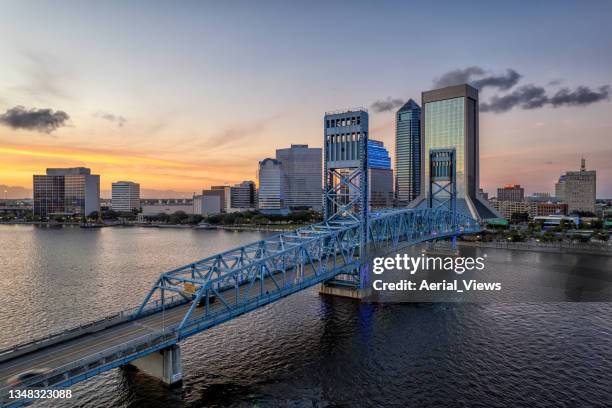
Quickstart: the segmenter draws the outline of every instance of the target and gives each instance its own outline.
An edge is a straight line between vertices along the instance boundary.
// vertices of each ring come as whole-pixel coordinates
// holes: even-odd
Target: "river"
[[[349,299],[321,297],[314,287],[197,335],[181,343],[184,375],[183,388],[167,389],[142,373],[117,368],[72,387],[72,400],[37,402],[34,406],[142,407],[287,406],[513,406],[612,406],[612,302],[556,302],[361,304]],[[92,320],[138,304],[157,276],[163,271],[263,237],[263,233],[230,231],[125,227],[93,229],[0,225],[0,348]],[[509,269],[509,256],[514,265],[529,265],[530,274],[549,273],[565,263],[602,275],[612,274],[612,258],[577,255],[560,255],[488,249],[489,266]]]

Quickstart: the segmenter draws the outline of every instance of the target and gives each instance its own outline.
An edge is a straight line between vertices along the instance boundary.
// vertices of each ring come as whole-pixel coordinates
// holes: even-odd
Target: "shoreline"
[[[458,241],[458,239],[457,244],[459,246],[498,249],[527,251],[564,254],[584,254],[589,255],[612,256],[612,246],[605,244],[580,244],[565,242],[551,244],[547,243],[515,242],[512,243],[499,241],[491,242]]]
[[[306,226],[306,224],[297,225],[293,224],[284,228],[274,225],[258,225],[254,226],[246,225],[211,225],[207,227],[202,227],[197,224],[159,224],[137,223],[119,223],[99,224],[83,225],[83,223],[75,222],[52,223],[41,221],[12,221],[10,222],[0,222],[0,225],[30,225],[50,227],[81,227],[85,229],[90,228],[123,227],[161,228],[172,229],[191,229],[214,230],[248,231],[263,232],[284,232],[289,231]]]

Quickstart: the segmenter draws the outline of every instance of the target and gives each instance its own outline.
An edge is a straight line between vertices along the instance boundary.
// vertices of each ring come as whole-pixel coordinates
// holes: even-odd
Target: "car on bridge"
[[[51,369],[47,368],[33,368],[33,369],[17,374],[9,378],[6,382],[10,385],[15,386],[19,386],[24,382],[35,377],[46,374]]]

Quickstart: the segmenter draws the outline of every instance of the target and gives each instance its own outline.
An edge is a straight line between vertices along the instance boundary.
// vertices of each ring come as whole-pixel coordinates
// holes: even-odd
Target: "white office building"
[[[122,212],[131,212],[135,210],[140,210],[141,206],[140,201],[140,184],[128,181],[120,181],[112,183],[112,200],[111,207],[113,211]]]
[[[289,208],[306,207],[311,208],[317,211],[321,211],[322,207],[322,197],[323,193],[322,184],[322,148],[309,148],[308,145],[298,144],[292,144],[290,148],[276,149],[276,159],[281,162],[283,173],[284,203],[285,207]]]
[[[211,195],[197,195],[193,197],[193,213],[200,215],[207,215],[218,214],[222,212],[221,200],[221,196]]]
[[[259,168],[258,177],[259,183],[258,206],[259,210],[263,213],[279,213],[286,208],[284,201],[283,171],[280,160],[268,158],[259,162]]]

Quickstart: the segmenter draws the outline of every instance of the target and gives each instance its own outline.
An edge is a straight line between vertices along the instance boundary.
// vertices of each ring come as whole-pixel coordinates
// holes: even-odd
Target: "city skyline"
[[[560,174],[576,169],[582,155],[598,173],[597,198],[612,197],[611,133],[609,93],[612,31],[604,22],[610,4],[586,8],[574,4],[553,2],[530,6],[528,13],[510,5],[473,4],[481,10],[481,19],[460,38],[449,34],[465,27],[461,17],[470,11],[450,2],[428,7],[388,3],[388,8],[363,4],[348,8],[339,5],[297,5],[299,10],[274,3],[231,8],[221,4],[186,4],[181,8],[157,2],[143,15],[135,6],[109,3],[76,7],[18,2],[6,4],[0,17],[1,49],[4,64],[0,68],[0,185],[21,187],[31,191],[32,174],[44,172],[47,167],[88,167],[101,176],[102,196],[109,196],[112,181],[139,180],[146,198],[148,190],[171,190],[189,196],[202,188],[256,178],[258,161],[290,143],[322,147],[321,115],[329,109],[362,105],[369,107],[371,136],[395,152],[395,113],[409,97],[420,103],[420,92],[435,88],[440,81],[463,78],[480,84],[485,111],[480,116],[480,141],[481,187],[490,193],[503,184],[522,184],[528,192],[552,191]],[[425,29],[421,17],[439,13],[440,24],[418,43],[398,46],[396,40],[409,25],[415,33]],[[351,43],[374,51],[373,58],[346,67]],[[320,14],[332,16],[343,12],[355,22],[340,31]],[[235,25],[225,25],[230,12]],[[518,17],[522,22],[520,32],[515,28]],[[324,56],[326,64],[316,63]]]

